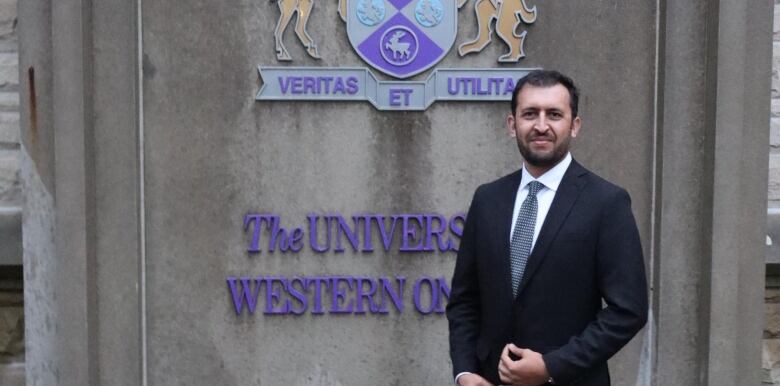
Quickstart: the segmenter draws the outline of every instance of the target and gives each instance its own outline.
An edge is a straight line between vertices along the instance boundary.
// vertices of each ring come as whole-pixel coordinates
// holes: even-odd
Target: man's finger
[[[507,367],[506,366],[502,366],[502,364],[499,364],[499,378],[502,384],[511,384],[512,381],[509,377],[509,372]]]
[[[520,359],[526,356],[526,352],[531,350],[523,349],[522,349],[518,347],[513,344],[509,344],[507,347],[509,351],[510,351]]]
[[[510,365],[508,364],[513,362],[513,361],[509,356],[509,345],[505,346],[503,350],[502,349],[501,358],[500,356],[501,361],[506,361],[507,366]]]

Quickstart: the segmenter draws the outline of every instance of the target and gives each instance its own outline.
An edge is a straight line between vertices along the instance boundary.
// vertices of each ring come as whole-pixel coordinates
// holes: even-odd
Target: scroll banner
[[[490,69],[435,69],[425,81],[381,81],[366,68],[279,67],[266,67],[258,66],[258,71],[263,84],[256,96],[256,100],[344,101],[368,101],[379,110],[425,110],[436,101],[510,101],[515,83],[536,68]]]

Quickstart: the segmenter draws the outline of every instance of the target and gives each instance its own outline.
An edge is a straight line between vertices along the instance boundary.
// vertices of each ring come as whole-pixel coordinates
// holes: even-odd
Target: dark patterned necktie
[[[545,186],[537,181],[533,181],[528,184],[529,190],[528,195],[522,204],[515,225],[512,236],[510,248],[511,270],[511,280],[513,295],[517,295],[518,288],[523,276],[526,264],[531,251],[532,244],[538,209],[537,193]]]

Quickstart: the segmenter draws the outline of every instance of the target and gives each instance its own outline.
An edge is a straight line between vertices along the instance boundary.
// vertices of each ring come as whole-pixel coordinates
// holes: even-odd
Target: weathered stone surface
[[[762,383],[771,385],[780,384],[780,339],[765,339],[763,342],[762,365],[763,375]]]
[[[776,3],[774,7],[774,21],[773,25],[774,39],[776,40],[780,39],[780,4]]]
[[[15,37],[16,24],[17,20],[17,10],[16,1],[1,0],[0,3],[0,38],[4,39],[13,38]]]
[[[771,118],[770,125],[770,147],[780,147],[780,118]]]
[[[773,51],[772,74],[772,80],[771,97],[776,98],[780,97],[780,42],[776,41],[773,44]],[[775,24],[779,21],[775,20]]]
[[[5,145],[14,144],[18,144],[20,138],[19,113],[10,111],[0,111],[0,144]],[[10,100],[5,100],[0,96],[0,110],[3,110],[6,103],[11,104],[14,102]],[[6,94],[6,95],[11,93],[0,93],[0,95]],[[16,99],[16,103],[18,103],[18,96]]]
[[[780,338],[780,303],[765,303],[765,316],[764,339],[775,339]]]
[[[13,111],[18,111],[19,107],[19,96],[18,92],[0,92],[0,110]]]
[[[770,200],[776,200],[780,199],[780,154],[770,154],[769,159],[769,165],[768,198]]]
[[[5,53],[0,53],[0,86],[6,87],[18,85],[19,82],[18,77],[18,53],[14,52],[7,52]]]
[[[5,362],[4,358],[15,358],[24,354],[24,317],[23,306],[14,306],[12,307],[0,307],[0,362]]]
[[[767,288],[765,291],[765,302],[768,303],[780,303],[780,288]]]
[[[18,157],[18,151],[10,150],[0,151],[0,205],[7,206],[21,206],[21,188],[19,175],[20,165]]]
[[[16,269],[8,266],[18,266],[22,264],[22,258],[23,252],[22,250],[21,207],[0,207],[0,274],[4,277],[8,270]],[[0,307],[16,305],[21,306],[22,302],[21,296],[17,299],[11,298],[6,294],[15,291],[19,293],[23,290],[23,284],[21,279],[14,280],[0,280]]]
[[[0,384],[7,386],[25,386],[25,367],[23,362],[15,362],[17,363],[0,364]]]
[[[771,116],[774,117],[780,117],[780,99],[772,99],[771,102]]]

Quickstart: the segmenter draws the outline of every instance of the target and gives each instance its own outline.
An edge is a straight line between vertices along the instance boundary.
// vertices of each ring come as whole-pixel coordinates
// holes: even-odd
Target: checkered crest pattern
[[[512,236],[510,248],[511,280],[513,295],[517,295],[518,288],[522,278],[531,250],[538,208],[537,193],[545,186],[536,180],[529,183],[529,194],[523,202],[519,214],[517,218]]]

